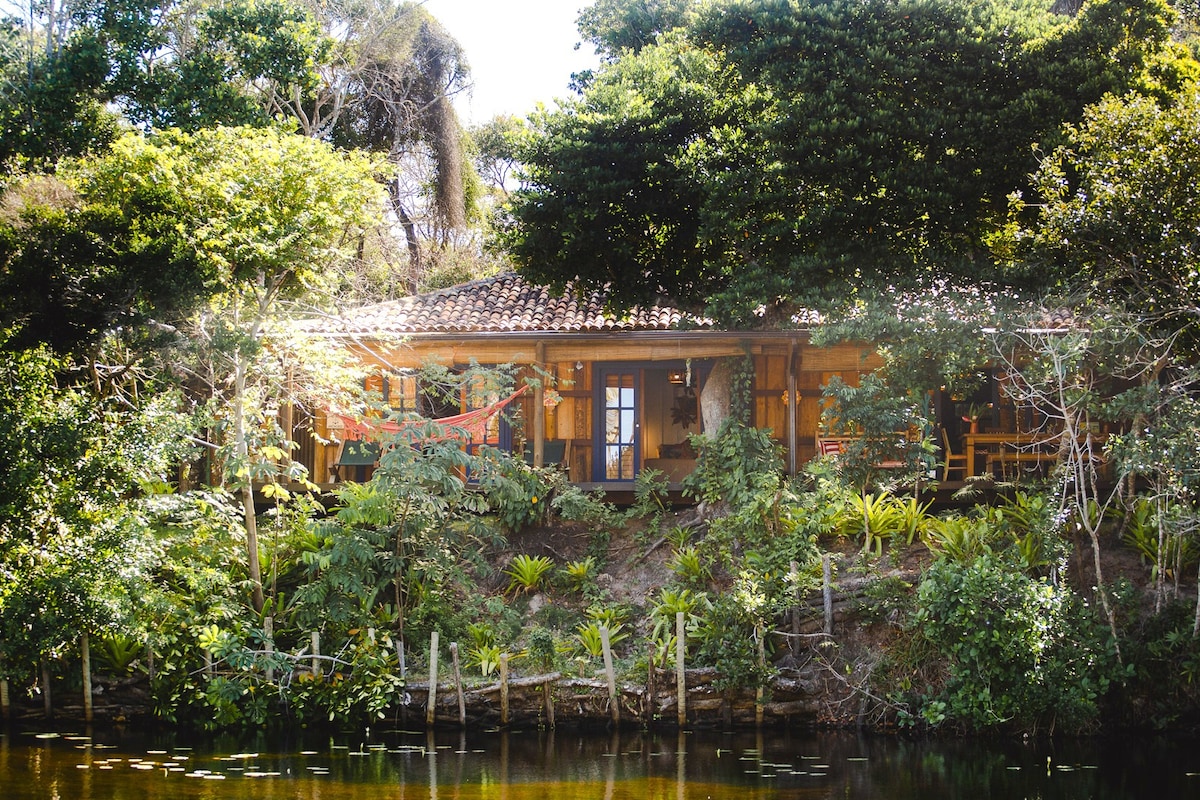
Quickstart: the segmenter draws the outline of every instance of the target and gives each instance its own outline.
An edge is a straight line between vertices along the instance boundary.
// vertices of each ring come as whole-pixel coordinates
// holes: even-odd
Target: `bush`
[[[928,640],[946,664],[947,681],[941,692],[921,698],[923,716],[934,725],[945,719],[973,729],[1013,728],[1028,731],[1044,727],[1081,731],[1094,726],[1099,712],[1098,702],[1117,673],[1105,629],[1092,620],[1084,604],[1068,589],[1024,574],[1017,564],[986,552],[970,562],[941,559],[931,567],[918,587],[917,608],[912,620],[912,633]]]

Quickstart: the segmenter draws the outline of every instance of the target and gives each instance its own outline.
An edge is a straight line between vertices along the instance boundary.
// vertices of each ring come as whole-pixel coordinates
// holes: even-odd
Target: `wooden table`
[[[1048,443],[1054,443],[1058,437],[1035,434],[1011,432],[989,432],[985,433],[968,433],[963,436],[965,448],[967,477],[978,474],[976,467],[977,450],[994,455],[1005,454],[1006,449],[1014,457],[1039,463],[1043,460],[1051,460],[1058,454],[1042,451],[1041,446]]]

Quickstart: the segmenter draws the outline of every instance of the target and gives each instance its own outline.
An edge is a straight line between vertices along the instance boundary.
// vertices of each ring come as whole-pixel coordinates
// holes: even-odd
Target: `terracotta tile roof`
[[[675,308],[657,305],[635,309],[621,317],[605,311],[603,293],[579,294],[569,287],[561,294],[554,294],[548,288],[532,285],[513,272],[504,274],[398,300],[362,307],[346,312],[342,319],[321,321],[305,327],[314,332],[361,336],[426,334],[430,333],[591,332],[670,330],[678,327],[686,319],[690,328],[712,329],[712,321],[687,316]]]

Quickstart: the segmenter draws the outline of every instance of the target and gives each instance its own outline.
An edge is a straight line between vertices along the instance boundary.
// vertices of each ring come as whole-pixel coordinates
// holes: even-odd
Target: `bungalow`
[[[315,323],[308,330],[332,338],[373,370],[366,387],[378,391],[391,408],[439,418],[468,412],[480,402],[463,397],[450,408],[423,397],[415,371],[433,361],[451,369],[473,363],[514,365],[549,379],[513,400],[507,414],[494,417],[478,433],[477,440],[523,453],[532,464],[560,463],[573,483],[609,491],[629,490],[641,469],[660,469],[676,484],[695,466],[688,436],[705,430],[708,377],[719,359],[750,355],[754,366],[752,422],[769,431],[782,447],[790,473],[817,454],[821,387],[835,374],[852,383],[879,363],[874,349],[867,345],[811,346],[806,330],[719,331],[710,320],[690,316],[674,308],[654,304],[619,316],[605,310],[604,295],[568,290],[559,295],[508,273],[420,295],[360,308],[335,321]],[[341,443],[350,438],[331,414],[313,421],[318,437],[302,437],[300,459],[319,483],[346,477],[351,468],[363,475],[371,456]]]

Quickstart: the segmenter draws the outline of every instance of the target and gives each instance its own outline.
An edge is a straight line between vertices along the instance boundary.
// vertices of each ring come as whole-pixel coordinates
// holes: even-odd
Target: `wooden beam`
[[[787,397],[785,408],[787,414],[788,466],[788,474],[793,476],[797,474],[798,464],[797,441],[797,421],[798,407],[796,365],[798,358],[797,348],[794,341],[789,341],[786,363]]]
[[[533,466],[538,467],[544,466],[545,416],[545,406],[544,399],[545,395],[544,376],[542,376],[539,382],[535,387],[532,400],[533,406]],[[538,342],[535,348],[535,365],[542,370],[546,370],[546,348],[544,342]]]

